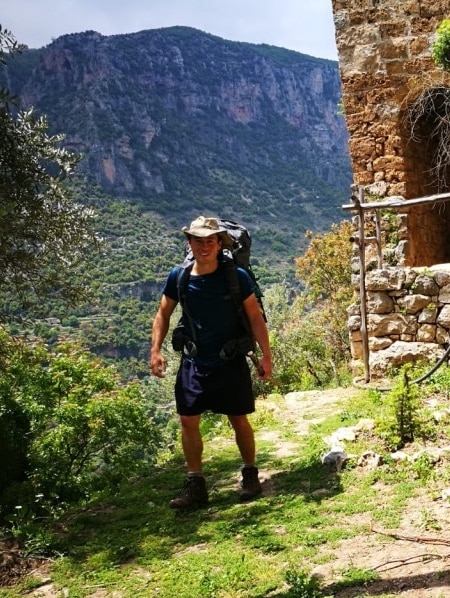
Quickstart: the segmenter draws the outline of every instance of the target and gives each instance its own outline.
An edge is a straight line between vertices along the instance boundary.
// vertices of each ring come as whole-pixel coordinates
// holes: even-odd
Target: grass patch
[[[439,479],[448,480],[448,466],[442,466],[443,477],[429,474],[431,463],[423,461],[415,465],[391,461],[383,445],[383,440],[372,431],[362,433],[348,448],[349,452],[378,451],[385,457],[374,471],[358,467],[356,459],[351,459],[339,473],[322,464],[322,456],[326,450],[325,438],[339,427],[355,425],[361,419],[371,417],[382,399],[362,391],[360,396],[348,400],[322,422],[310,424],[308,434],[296,434],[292,427],[293,418],[297,425],[302,415],[283,417],[283,397],[274,397],[270,402],[261,401],[253,421],[256,430],[261,476],[265,476],[263,497],[247,504],[239,504],[237,497],[240,464],[231,429],[222,418],[212,417],[205,421],[205,473],[210,494],[210,507],[196,512],[174,512],[168,508],[168,502],[178,491],[184,477],[183,461],[178,451],[162,465],[148,470],[147,476],[123,481],[114,496],[103,496],[64,515],[49,530],[53,555],[61,555],[53,560],[51,577],[57,591],[79,598],[96,595],[129,597],[188,598],[286,598],[291,597],[320,598],[338,594],[345,587],[366,587],[379,578],[375,571],[356,568],[351,563],[343,570],[334,567],[336,556],[345,541],[371,534],[371,526],[394,530],[399,524],[407,502],[424,492],[437,492]],[[31,585],[28,579],[14,587],[0,590],[0,598],[16,598]],[[422,510],[422,524],[428,529],[437,529],[433,514]],[[282,442],[294,442],[297,449],[286,457],[278,457]],[[317,566],[329,566],[330,578],[317,581],[313,572]],[[443,424],[439,434],[447,433]]]

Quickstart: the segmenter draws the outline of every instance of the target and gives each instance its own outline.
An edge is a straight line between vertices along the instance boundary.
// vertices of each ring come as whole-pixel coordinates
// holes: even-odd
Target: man
[[[255,443],[253,430],[247,417],[255,408],[250,371],[245,355],[227,356],[222,349],[227,342],[242,336],[242,320],[231,297],[224,265],[221,260],[221,247],[231,241],[225,229],[221,228],[216,219],[201,216],[183,229],[194,256],[183,302],[183,316],[186,336],[190,338],[183,350],[175,385],[175,399],[181,425],[182,447],[188,471],[184,486],[179,496],[169,503],[172,508],[199,508],[208,504],[208,493],[202,471],[203,444],[200,429],[201,414],[207,410],[226,415],[234,430],[236,443],[243,461],[240,499],[244,501],[259,495],[262,491],[255,462]],[[179,300],[178,277],[179,267],[170,272],[163,291],[161,302],[152,326],[150,365],[153,375],[164,377],[167,363],[161,352],[161,347],[169,329],[170,319]],[[256,298],[254,284],[244,269],[237,268],[242,304],[248,319],[253,336],[262,352],[258,370],[260,378],[267,381],[272,372],[271,354],[267,328]]]

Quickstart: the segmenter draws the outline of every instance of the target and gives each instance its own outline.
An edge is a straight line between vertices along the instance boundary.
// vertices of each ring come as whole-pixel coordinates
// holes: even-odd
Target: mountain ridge
[[[176,227],[202,212],[239,219],[266,235],[274,229],[283,231],[291,255],[298,253],[298,231],[327,229],[332,222],[342,218],[340,210],[351,182],[347,132],[343,116],[338,113],[340,82],[337,63],[269,45],[230,41],[192,28],[178,26],[107,37],[93,31],[63,35],[44,48],[26,51],[9,62],[3,74],[7,85],[20,99],[20,108],[35,107],[36,111],[48,115],[51,131],[65,134],[65,147],[85,155],[78,171],[112,196],[139,200]]]

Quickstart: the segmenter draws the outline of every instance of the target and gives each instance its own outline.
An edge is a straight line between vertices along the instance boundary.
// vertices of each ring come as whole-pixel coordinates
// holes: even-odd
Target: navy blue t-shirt
[[[219,354],[225,342],[242,335],[242,324],[233,302],[226,276],[225,268],[220,264],[213,273],[202,275],[189,275],[186,294],[184,301],[195,328],[196,344],[198,352],[195,361],[202,364],[212,364],[221,362]],[[255,290],[254,283],[245,270],[241,268],[237,268],[238,277],[242,301],[248,298]],[[179,300],[177,285],[177,277],[181,267],[176,267],[171,270],[164,287],[163,294],[176,301]]]

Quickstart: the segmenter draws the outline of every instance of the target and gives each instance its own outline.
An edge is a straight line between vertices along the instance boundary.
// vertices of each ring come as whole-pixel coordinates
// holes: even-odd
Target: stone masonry
[[[399,195],[408,198],[429,194],[424,192],[423,168],[417,168],[416,155],[402,121],[408,98],[412,101],[425,87],[432,85],[434,81],[450,83],[450,77],[444,74],[433,62],[430,51],[438,25],[445,18],[450,16],[450,0],[332,0],[343,96],[343,104],[347,125],[350,135],[350,151],[354,174],[354,183],[366,186],[376,194],[383,196]]]
[[[369,341],[371,375],[375,377],[383,375],[389,367],[399,367],[404,363],[422,360],[434,362],[442,356],[444,347],[449,342],[450,320],[450,270],[418,268],[395,268],[375,269],[366,275],[367,302],[367,326]],[[350,308],[348,321],[351,340],[352,357],[356,362],[362,359],[361,318],[359,307],[355,304]],[[359,284],[356,275],[353,283]]]
[[[433,360],[442,355],[450,328],[450,237],[450,202],[407,206],[407,200],[450,191],[450,183],[441,180],[438,185],[433,177],[433,142],[431,138],[417,139],[412,135],[407,118],[409,107],[428,89],[450,87],[450,75],[434,64],[431,53],[437,27],[444,18],[450,18],[450,0],[332,0],[342,88],[343,108],[350,137],[349,145],[355,185],[363,187],[365,196],[382,199],[398,195],[405,199],[405,209],[396,213],[402,232],[395,266],[388,259],[389,266],[366,272],[367,308],[367,325],[371,375],[381,375],[388,367],[415,360],[420,356]],[[356,362],[361,359],[360,305],[350,307],[349,321],[352,355]],[[358,277],[355,273],[355,290]]]

